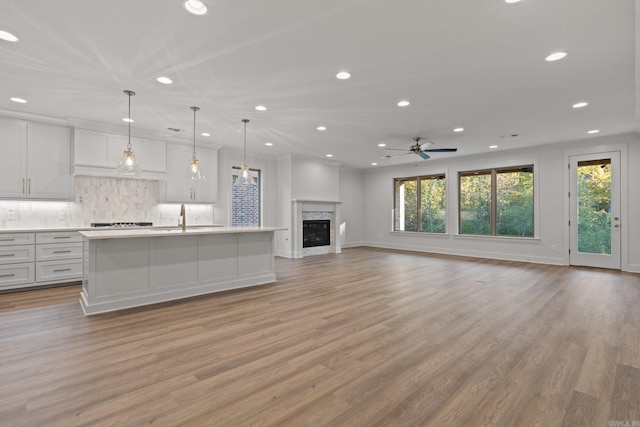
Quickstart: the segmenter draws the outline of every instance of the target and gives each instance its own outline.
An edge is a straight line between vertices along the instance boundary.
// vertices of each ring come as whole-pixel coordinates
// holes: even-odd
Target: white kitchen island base
[[[276,280],[274,261],[274,232],[283,228],[227,228],[213,227],[182,230],[106,230],[81,232],[84,237],[84,275],[80,303],[85,314],[89,315],[163,302],[221,291],[270,283]]]

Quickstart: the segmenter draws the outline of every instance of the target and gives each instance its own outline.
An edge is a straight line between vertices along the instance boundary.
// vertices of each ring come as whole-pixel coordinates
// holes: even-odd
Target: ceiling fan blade
[[[423,151],[421,151],[421,152],[417,154],[423,159],[425,159],[425,160],[430,158],[430,156]]]
[[[428,149],[422,150],[425,152],[456,152],[457,150],[457,148],[438,148],[436,149]]]
[[[385,150],[389,150],[402,151],[407,151],[406,149],[392,148],[390,148],[384,147]]]
[[[407,153],[406,153],[395,155],[394,156],[390,155],[383,156],[380,158],[385,159],[392,159],[396,158],[409,154],[414,154],[410,152],[409,152]]]

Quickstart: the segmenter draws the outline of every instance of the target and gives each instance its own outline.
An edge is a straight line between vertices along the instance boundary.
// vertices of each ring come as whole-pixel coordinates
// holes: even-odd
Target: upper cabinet
[[[192,181],[186,178],[186,174],[191,157],[192,158],[193,150],[192,146],[169,143],[167,146],[167,168],[168,178],[166,183],[165,202],[194,203],[214,203],[217,201],[218,183],[218,148],[196,147],[196,154],[202,171],[206,179],[205,181]]]
[[[112,177],[116,176],[115,169],[119,162],[123,152],[127,148],[128,136],[82,129],[75,129],[74,136],[74,175],[82,175]],[[142,179],[167,180],[167,154],[165,142],[141,138],[131,137],[132,148],[136,155],[137,160],[142,170]]]
[[[63,126],[41,123],[9,118],[0,118],[0,186],[0,198],[19,198],[67,200],[71,199],[70,140],[70,129]]]

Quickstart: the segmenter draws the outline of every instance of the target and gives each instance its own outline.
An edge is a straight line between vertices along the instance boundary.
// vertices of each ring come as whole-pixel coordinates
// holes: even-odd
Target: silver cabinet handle
[[[54,236],[53,239],[69,239],[72,237],[70,236]]]
[[[25,178],[23,178],[22,181],[22,193],[25,193]]]
[[[54,254],[66,253],[70,253],[73,251],[69,250],[59,250],[57,251],[53,251]]]
[[[30,188],[31,184],[31,180],[30,177],[27,181],[28,193],[29,195],[31,192]]]
[[[0,254],[0,257],[13,257],[16,255],[12,253],[13,254]]]
[[[71,268],[66,268],[64,269],[56,269],[52,271],[55,273],[60,272],[71,271]]]
[[[17,239],[13,238],[3,238],[5,239],[0,239],[0,241],[4,241],[2,242],[8,241],[6,242],[10,241],[14,241]]]
[[[4,274],[0,275],[0,277],[13,277],[16,275],[13,273],[11,274]]]

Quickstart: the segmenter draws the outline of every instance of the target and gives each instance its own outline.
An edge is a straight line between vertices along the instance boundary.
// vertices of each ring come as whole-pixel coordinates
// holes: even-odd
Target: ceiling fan
[[[411,145],[409,149],[385,148],[387,150],[402,151],[406,151],[405,153],[396,155],[387,155],[382,158],[391,159],[396,158],[408,154],[414,154],[419,156],[423,159],[428,159],[431,157],[426,153],[441,152],[456,152],[458,148],[428,148],[434,145],[434,143],[430,141],[426,141],[422,143],[419,142],[423,139],[420,137],[414,137],[415,144]]]

